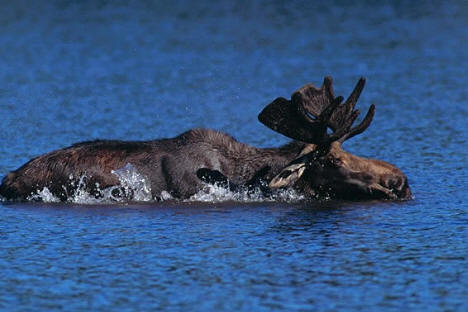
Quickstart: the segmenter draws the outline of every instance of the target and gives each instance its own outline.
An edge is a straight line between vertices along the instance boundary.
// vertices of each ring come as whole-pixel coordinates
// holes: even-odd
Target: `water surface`
[[[338,0],[322,4],[310,2],[191,3],[183,2],[88,2],[52,1],[48,3],[13,2],[0,4],[0,177],[35,156],[80,141],[100,138],[134,140],[174,136],[192,127],[207,127],[225,131],[244,142],[259,146],[278,146],[288,140],[261,125],[255,117],[264,106],[278,96],[286,97],[308,81],[320,85],[325,74],[334,76],[336,94],[347,95],[361,75],[367,77],[367,85],[358,105],[365,110],[372,102],[378,106],[372,126],[363,134],[347,142],[344,147],[356,154],[386,160],[400,167],[408,176],[416,199],[405,202],[347,202],[335,201],[293,202],[157,203],[110,204],[44,203],[0,203],[0,310],[9,310],[231,310],[255,311],[349,310],[433,310],[464,311],[468,309],[467,178],[467,135],[468,6],[462,2],[380,2],[366,1],[352,5]]]

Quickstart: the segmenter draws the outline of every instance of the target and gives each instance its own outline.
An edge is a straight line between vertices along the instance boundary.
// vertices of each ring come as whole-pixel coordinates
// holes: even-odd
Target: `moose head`
[[[331,77],[325,77],[322,87],[318,89],[310,84],[306,85],[293,93],[290,100],[283,98],[277,98],[262,111],[258,117],[261,122],[273,130],[295,140],[307,143],[298,157],[281,170],[269,183],[270,188],[277,188],[294,186],[309,194],[328,194],[336,197],[347,198],[408,199],[412,197],[406,176],[396,167],[383,161],[358,157],[343,150],[341,143],[365,131],[371,125],[376,106],[372,104],[361,123],[352,127],[360,112],[354,108],[365,84],[365,79],[361,78],[345,103],[342,96],[335,97]]]

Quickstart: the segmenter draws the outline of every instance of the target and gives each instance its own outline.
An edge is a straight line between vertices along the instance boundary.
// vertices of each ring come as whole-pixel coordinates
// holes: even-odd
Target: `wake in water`
[[[122,168],[111,172],[119,179],[120,184],[112,187],[101,189],[96,185],[97,189],[97,193],[89,194],[86,182],[88,177],[85,174],[75,181],[72,175],[70,178],[71,182],[75,189],[73,193],[68,194],[66,202],[82,204],[123,203],[130,202],[158,202],[170,200],[176,200],[166,191],[162,191],[160,195],[153,198],[149,181],[134,168],[130,163]],[[292,189],[286,189],[276,190],[266,195],[259,189],[254,189],[240,188],[233,191],[224,186],[209,184],[205,184],[203,188],[184,202],[224,202],[228,201],[249,202],[271,202],[275,201],[292,202],[302,201],[306,198]],[[54,196],[47,187],[26,198],[32,201],[39,201],[51,203],[61,201],[58,197]]]

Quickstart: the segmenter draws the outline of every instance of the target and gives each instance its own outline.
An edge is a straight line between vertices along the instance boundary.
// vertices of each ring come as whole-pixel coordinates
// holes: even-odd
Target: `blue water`
[[[2,1],[0,11],[0,178],[34,156],[81,141],[99,138],[135,140],[174,136],[192,127],[207,127],[226,131],[241,141],[260,146],[277,146],[288,140],[261,125],[256,118],[258,112],[276,96],[287,96],[308,81],[318,85],[326,74],[334,77],[336,93],[347,96],[360,76],[367,76],[367,85],[358,105],[364,109],[374,102],[378,108],[371,128],[343,146],[358,155],[382,159],[399,166],[407,175],[416,199],[405,202],[347,202],[337,201],[286,203],[229,201],[225,203],[173,202],[132,204],[16,203],[0,202],[0,311],[103,310],[179,310],[304,311],[421,310],[468,311],[468,205],[467,201],[468,131],[468,7],[467,2],[369,1],[353,4],[343,1],[311,2],[159,2],[93,1],[76,3],[65,1]]]

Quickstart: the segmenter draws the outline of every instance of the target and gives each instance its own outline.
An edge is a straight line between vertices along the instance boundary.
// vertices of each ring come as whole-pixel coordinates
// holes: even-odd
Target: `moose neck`
[[[275,175],[285,166],[296,158],[305,149],[308,144],[295,140],[279,147],[273,148],[263,148],[257,149],[257,154],[253,157],[252,162],[256,164],[255,166],[257,170],[268,166],[271,168],[268,174],[267,173],[267,178],[271,179]]]

